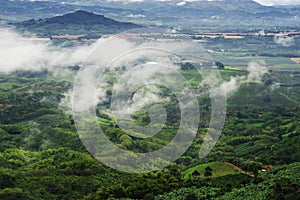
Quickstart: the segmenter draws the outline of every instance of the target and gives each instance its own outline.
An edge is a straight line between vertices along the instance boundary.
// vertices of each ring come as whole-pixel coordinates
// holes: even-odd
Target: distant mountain
[[[100,15],[85,11],[80,10],[72,13],[67,14],[50,18],[34,20],[34,19],[13,24],[20,30],[33,32],[40,35],[58,35],[69,34],[73,35],[82,34],[103,34],[116,33],[124,31],[130,29],[138,28],[142,26],[132,23],[124,22],[120,22]]]
[[[300,23],[300,7],[286,7],[264,6],[252,0],[212,0],[190,1],[177,0],[167,1],[150,0],[138,1],[131,1],[91,0],[84,1],[72,0],[65,0],[63,1],[75,5],[91,5],[108,7],[116,9],[117,8],[121,8],[129,10],[139,11],[146,17],[143,19],[153,24],[160,24],[172,26],[193,27],[199,27],[206,26],[232,29],[244,27],[259,28],[274,26],[292,26]],[[54,0],[57,2],[61,2],[61,0]]]
[[[279,26],[295,26],[300,23],[300,6],[264,6],[252,0],[213,0],[191,1],[174,0],[170,1],[156,1],[152,0],[136,1],[87,0],[85,1],[73,0],[62,0],[40,1],[13,0],[15,1],[0,0],[0,18],[19,20],[25,17],[37,18],[53,16],[57,14],[63,14],[80,9],[86,10],[90,12],[100,13],[110,18],[121,21],[128,21],[140,24],[179,27],[187,28],[212,27],[216,29],[232,29],[249,28],[247,29],[259,28],[263,29],[265,28]]]
[[[252,0],[218,0],[212,1],[185,1],[184,3],[176,1],[158,2],[138,2],[130,4],[126,4],[123,8],[130,9],[134,7],[141,7],[148,16],[157,16],[163,23],[186,27],[188,26],[193,27],[197,26],[199,27],[203,26],[226,27],[230,28],[253,27],[283,26],[288,25],[296,25],[299,20],[297,17],[300,12],[299,8],[294,10],[276,7],[264,6]]]
[[[9,22],[18,22],[26,20],[43,18],[47,18],[58,15],[74,12],[77,10],[85,10],[91,12],[100,13],[110,18],[115,17],[114,19],[120,20],[122,18],[118,18],[118,15],[127,15],[127,13],[139,14],[139,12],[128,10],[121,7],[119,8],[114,8],[97,5],[73,4],[68,4],[68,1],[56,1],[52,0],[46,1],[45,0],[41,1],[37,1],[29,0],[31,1],[21,0],[0,0],[0,18],[5,20]]]

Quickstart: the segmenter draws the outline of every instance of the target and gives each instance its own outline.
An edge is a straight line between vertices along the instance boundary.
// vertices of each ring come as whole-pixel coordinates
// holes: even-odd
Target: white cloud
[[[132,0],[106,0],[106,2],[132,2]],[[133,1],[134,1],[135,0],[133,0]]]
[[[281,5],[296,4],[300,4],[300,1],[298,0],[253,0],[263,5],[271,6],[272,5]],[[161,2],[168,1],[173,1],[171,0],[106,0],[109,1],[114,1],[131,2],[136,2],[153,1],[157,1]],[[181,6],[185,4],[185,2],[205,1],[223,1],[221,0],[183,0],[180,2],[178,2],[179,6]]]
[[[285,36],[283,37],[279,36],[275,36],[274,38],[274,42],[277,44],[281,45],[285,47],[292,46],[294,43],[294,38],[292,37]]]
[[[263,61],[259,61],[255,62],[249,62],[248,65],[247,72],[248,70],[248,75],[246,76],[242,76],[230,77],[230,81],[224,81],[217,87],[212,90],[213,93],[218,93],[224,92],[229,95],[230,95],[238,91],[242,84],[254,82],[261,82],[264,75],[268,72],[268,68],[266,67],[266,63]],[[273,86],[272,84],[271,89],[277,89]],[[210,79],[214,80],[214,77],[210,77]]]
[[[132,18],[144,18],[147,16],[140,14],[135,14],[137,15],[132,14],[128,14],[130,15],[127,15],[127,17]]]
[[[252,81],[256,81],[260,82],[263,76],[268,72],[268,67],[267,69],[266,64],[264,61],[261,61],[257,62],[249,62],[248,65],[247,71],[249,72],[247,80],[250,82]]]
[[[300,4],[300,1],[298,0],[253,0],[263,5],[271,6],[274,5],[283,5],[296,4]]]
[[[38,70],[42,68],[60,67],[73,66],[71,65],[81,64],[96,43],[90,46],[80,46],[72,48],[61,48],[55,47],[51,45],[51,41],[37,41],[33,39],[24,39],[21,35],[17,33],[12,29],[6,29],[0,28],[0,72],[9,72],[20,69],[29,70]]]
[[[182,6],[186,4],[186,2],[184,1],[177,3],[178,6]]]

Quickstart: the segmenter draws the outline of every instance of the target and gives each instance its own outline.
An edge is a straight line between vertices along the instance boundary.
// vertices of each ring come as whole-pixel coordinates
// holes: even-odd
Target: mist
[[[87,75],[80,78],[83,78],[81,88],[82,94],[91,93],[95,93],[96,102],[87,95],[82,95],[80,105],[84,110],[88,107],[93,107],[97,103],[107,100],[106,90],[99,88],[96,91],[92,84],[98,80],[97,71],[99,67],[104,70],[115,56],[130,51],[133,47],[131,43],[125,40],[116,38],[112,42],[105,44],[105,40],[101,39],[91,45],[77,46],[70,48],[64,48],[53,45],[52,41],[46,41],[33,40],[37,36],[31,35],[28,39],[24,37],[11,28],[0,28],[0,72],[11,72],[17,70],[27,70],[54,69],[54,76],[60,77],[64,74],[68,75],[67,70],[64,70],[65,67],[82,64],[84,62],[90,66],[95,66],[84,69]],[[218,83],[213,91],[223,91],[229,94],[236,92],[243,83],[254,81],[259,82],[268,70],[264,62],[250,62],[247,69],[249,73],[247,76],[237,77],[231,77],[229,81],[223,81]],[[158,103],[163,100],[148,88],[146,93],[135,93],[132,104],[129,108],[131,114],[145,106],[154,103]],[[162,55],[150,54],[158,57],[149,59],[143,55],[143,52],[136,52],[136,53],[120,61],[116,61],[111,67],[111,69],[116,66],[127,66],[140,58],[162,62],[170,68],[175,69],[173,61]],[[59,106],[66,111],[71,111],[72,107],[72,92],[70,89],[66,94]],[[144,67],[142,71],[131,71],[131,75],[140,78],[147,74],[154,74],[159,71],[155,68]],[[276,41],[283,45],[290,45],[294,39],[288,38],[277,38]],[[163,49],[165,44],[164,42],[153,44],[149,43],[140,45],[139,48],[150,46],[154,46]],[[181,43],[179,48],[177,44],[170,49],[188,49],[189,45],[185,46]],[[101,52],[90,53],[101,44]],[[101,57],[101,63],[99,63],[99,57]],[[116,46],[119,48],[110,48]],[[154,64],[150,62],[148,65]],[[61,73],[63,69],[65,73]],[[107,84],[104,88],[108,88]]]
[[[249,62],[247,67],[248,75],[246,76],[242,76],[230,77],[230,80],[228,81],[224,81],[220,84],[221,85],[214,90],[212,91],[217,92],[223,91],[228,95],[230,95],[238,91],[242,84],[245,84],[253,82],[261,83],[262,81],[263,76],[267,73],[268,73],[268,69],[265,62],[263,61],[256,61],[254,62]],[[273,86],[271,87],[274,89],[277,87]]]
[[[274,38],[274,42],[277,44],[281,45],[285,47],[288,47],[294,45],[294,39],[293,37],[283,36],[285,37],[281,36],[275,36]]]
[[[50,40],[41,41],[32,39],[32,38],[36,38],[33,34],[29,38],[25,38],[21,35],[17,33],[14,29],[10,28],[0,28],[0,72],[11,72],[17,70],[39,70],[43,68],[65,67],[74,65],[81,64],[90,51],[97,45],[97,42],[91,45],[72,47],[74,48],[63,48],[54,46]]]

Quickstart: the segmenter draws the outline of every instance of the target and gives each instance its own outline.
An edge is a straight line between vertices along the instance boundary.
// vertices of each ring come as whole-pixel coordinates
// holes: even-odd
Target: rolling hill
[[[295,7],[291,8],[282,6],[278,7],[272,6],[264,6],[252,0],[217,0],[213,1],[209,0],[195,1],[183,1],[179,0],[169,1],[155,1],[151,0],[139,1],[101,1],[97,0],[95,1],[89,1],[79,2],[79,4],[84,5],[88,3],[97,6],[102,6],[114,8],[121,8],[129,10],[140,10],[146,16],[145,19],[153,21],[159,21],[164,24],[173,25],[180,25],[184,27],[193,26],[226,26],[230,25],[231,27],[252,26],[260,27],[261,26],[272,26],[276,25],[279,26],[288,24],[292,25],[296,24],[298,20],[297,18],[299,11],[299,7]],[[70,0],[64,1],[73,5],[79,1]],[[56,2],[61,2],[60,0],[56,0]]]
[[[122,21],[129,21],[140,24],[153,25],[181,26],[185,28],[205,26],[222,28],[228,30],[239,28],[263,28],[277,26],[283,26],[288,25],[293,26],[299,23],[299,16],[300,6],[264,6],[252,0],[233,0],[211,1],[181,1],[177,0],[173,1],[121,1],[76,1],[72,0],[34,1],[19,1],[21,0],[10,1],[0,0],[0,18],[10,21],[19,21],[30,18],[43,18],[66,13],[73,12],[76,10],[85,10],[91,12],[101,13],[111,18]]]
[[[83,34],[108,34],[120,32],[130,29],[138,28],[142,26],[133,23],[125,22],[121,22],[93,13],[85,11],[80,10],[74,12],[63,15],[50,18],[34,20],[34,19],[13,24],[20,30],[23,31],[27,31],[35,33],[39,35],[61,35],[68,34],[72,35]]]

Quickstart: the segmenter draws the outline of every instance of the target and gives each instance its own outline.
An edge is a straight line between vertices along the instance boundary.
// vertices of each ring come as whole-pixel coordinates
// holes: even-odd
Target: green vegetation
[[[291,70],[291,71],[295,70],[299,71],[300,67],[298,63],[292,61],[290,58],[296,58],[300,57],[299,50],[300,50],[299,45],[295,45],[300,42],[300,37],[298,36],[291,37],[292,41],[289,45],[285,46],[281,44],[274,41],[274,36],[262,36],[250,35],[252,36],[247,36],[241,39],[227,39],[223,37],[209,38],[202,38],[203,40],[207,40],[208,42],[204,44],[205,48],[210,50],[214,59],[226,65],[243,69],[247,68],[249,62],[261,61],[265,62],[265,66],[270,70]],[[280,32],[280,30],[273,30],[272,33]]]
[[[297,199],[298,191],[300,184],[299,176],[295,176],[298,172],[300,167],[299,100],[299,91],[295,90],[295,98],[291,97],[287,89],[299,83],[299,76],[284,78],[287,74],[273,72],[266,74],[263,80],[267,80],[271,78],[282,85],[279,89],[272,91],[265,82],[245,85],[229,99],[226,123],[221,137],[214,149],[207,157],[202,160],[198,159],[198,152],[207,129],[210,116],[208,96],[199,97],[201,120],[197,136],[192,145],[187,152],[167,169],[145,174],[128,174],[115,171],[103,165],[93,158],[85,149],[77,135],[72,117],[58,107],[64,95],[72,86],[72,77],[60,78],[54,77],[51,71],[44,70],[40,72],[19,71],[9,74],[1,74],[0,79],[0,87],[2,92],[0,98],[1,105],[0,132],[0,195],[1,199],[104,199],[108,198],[155,199],[234,199],[238,196],[244,199],[266,199],[270,197],[274,199]],[[176,102],[171,106],[165,105],[169,113],[175,113],[168,117],[166,125],[159,134],[152,138],[146,139],[138,139],[130,136],[116,126],[114,119],[102,109],[108,106],[107,102],[98,105],[98,111],[99,122],[111,141],[123,148],[139,152],[149,152],[160,148],[172,139],[178,127],[178,121]],[[197,70],[183,70],[182,74],[191,82],[193,87],[200,89],[198,83],[203,78],[196,76]],[[220,70],[224,79],[228,80],[230,76],[241,76],[247,74],[244,70]],[[142,124],[147,124],[149,119],[146,110],[142,110],[134,115],[136,122]],[[117,81],[112,77],[117,77],[119,72],[107,72],[105,76],[107,81]],[[275,165],[274,169],[261,173],[261,165]],[[167,95],[172,99],[172,94],[166,89],[162,89],[162,95]],[[264,101],[264,95],[269,95],[270,100]],[[259,95],[260,90],[263,95]]]
[[[121,19],[131,18],[142,23],[145,18],[153,24],[172,24],[172,27],[184,27],[179,34],[191,35],[209,51],[216,62],[206,62],[201,65],[202,71],[217,70],[226,82],[236,77],[246,77],[250,74],[246,69],[251,61],[264,63],[267,69],[261,80],[249,81],[243,78],[236,91],[227,93],[227,104],[226,119],[222,134],[214,148],[205,158],[199,159],[199,152],[209,127],[212,109],[208,86],[201,83],[203,79],[194,65],[188,62],[180,64],[180,72],[198,95],[200,121],[195,139],[187,151],[167,168],[149,173],[135,174],[124,173],[107,167],[94,158],[86,149],[78,136],[74,120],[67,101],[79,66],[71,66],[65,69],[66,74],[49,70],[26,71],[18,70],[11,73],[0,73],[0,199],[19,199],[23,200],[48,199],[111,199],[180,200],[210,199],[225,200],[234,199],[251,200],[258,199],[291,200],[300,199],[300,102],[300,65],[290,59],[300,57],[300,35],[288,35],[288,45],[279,41],[275,41],[274,35],[288,30],[299,31],[299,27],[280,27],[300,21],[296,16],[300,8],[288,8],[264,7],[252,1],[245,1],[241,7],[239,1],[231,0],[222,2],[225,6],[218,1],[202,2],[186,2],[185,6],[174,6],[169,2],[160,2],[153,8],[153,2],[144,2],[124,3],[122,8],[60,4],[44,1],[12,1],[0,0],[0,18],[16,21],[17,16],[24,21],[13,23],[19,31],[35,33],[39,37],[49,37],[55,45],[66,47],[82,44],[89,40],[97,39],[103,34],[112,34],[143,26],[136,24],[116,21],[105,16],[117,17]],[[171,90],[159,85],[155,89],[167,113],[166,121],[160,132],[153,137],[144,139],[135,137],[120,128],[112,114],[107,112],[113,92],[113,86],[124,72],[127,66],[120,66],[114,70],[105,72],[102,78],[106,86],[104,93],[108,98],[99,103],[95,109],[99,124],[112,143],[123,149],[140,153],[154,151],[160,149],[171,141],[177,133],[181,121],[180,104]],[[151,120],[149,112],[149,104],[132,114],[132,122],[141,125],[148,125]],[[238,29],[242,36],[224,37],[233,30]],[[265,26],[277,25],[265,31],[264,36],[257,35]],[[115,6],[114,2],[102,2],[101,5],[110,5]],[[136,5],[142,5],[143,9],[136,11]],[[84,11],[82,9],[91,10],[102,15]],[[217,32],[209,37],[206,33],[213,31]],[[220,29],[226,30],[224,34],[219,33]],[[73,36],[67,37],[58,37],[69,34]],[[183,26],[186,19],[190,22]],[[198,25],[193,26],[191,20]],[[240,27],[245,24],[250,27]],[[175,23],[180,19],[180,24]]]
[[[217,178],[223,176],[234,174],[238,174],[238,172],[234,167],[227,163],[221,162],[209,162],[211,163],[201,164],[190,168],[183,172],[184,179],[188,179],[192,177],[196,170],[199,173],[198,178],[204,179],[204,178],[208,177],[213,178]],[[211,173],[211,174],[209,173],[210,171]]]
[[[97,33],[99,39],[99,34],[106,34],[119,33],[126,30],[135,28],[139,28],[142,26],[131,23],[125,22],[120,22],[107,18],[102,15],[99,15],[92,13],[84,11],[75,11],[77,12],[67,14],[60,16],[50,18],[35,20],[30,20],[22,22],[15,24],[19,30],[23,31],[27,31],[35,33],[41,36],[64,35],[86,35],[85,37],[81,37],[81,39],[88,38],[94,38]]]

